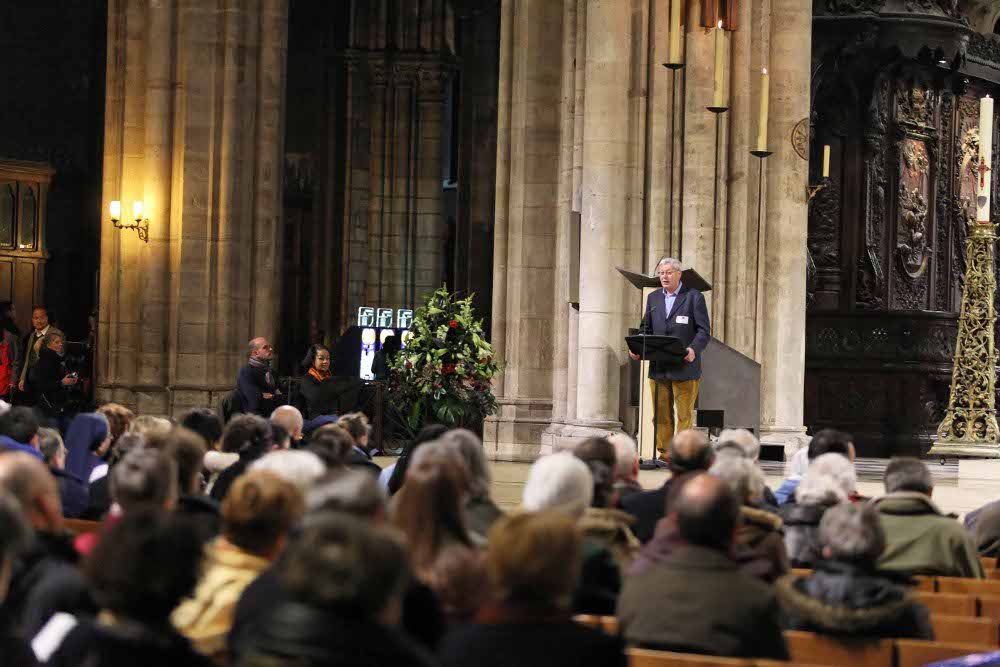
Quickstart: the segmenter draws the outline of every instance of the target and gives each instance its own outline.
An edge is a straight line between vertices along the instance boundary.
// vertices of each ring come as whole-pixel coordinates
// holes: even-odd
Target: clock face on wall
[[[807,116],[801,120],[793,127],[790,138],[792,146],[801,159],[808,161],[809,139],[809,120]]]

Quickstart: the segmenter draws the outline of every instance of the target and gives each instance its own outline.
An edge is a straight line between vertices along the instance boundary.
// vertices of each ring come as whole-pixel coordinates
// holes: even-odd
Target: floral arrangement
[[[496,400],[491,390],[491,379],[502,370],[495,361],[493,348],[485,339],[481,321],[474,316],[471,296],[458,300],[443,287],[430,295],[424,305],[415,313],[405,348],[391,360],[388,387],[388,401],[402,418],[408,430],[415,434],[425,423],[440,423],[450,427],[462,427],[478,431],[484,418],[497,412]]]

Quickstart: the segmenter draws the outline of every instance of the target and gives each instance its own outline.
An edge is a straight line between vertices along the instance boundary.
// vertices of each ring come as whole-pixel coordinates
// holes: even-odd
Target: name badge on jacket
[[[688,316],[678,315],[675,320],[677,324],[688,324],[689,322],[689,318]]]

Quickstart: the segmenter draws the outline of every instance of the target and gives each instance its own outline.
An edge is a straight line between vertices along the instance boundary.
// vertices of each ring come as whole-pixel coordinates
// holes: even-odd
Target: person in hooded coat
[[[110,448],[111,439],[107,419],[96,413],[81,413],[73,418],[66,433],[65,442],[67,453],[65,464],[65,471],[88,484],[107,474],[107,464],[104,459]]]
[[[876,510],[869,506],[844,503],[828,509],[820,522],[819,535],[823,559],[818,562],[812,574],[804,577],[789,575],[778,581],[776,588],[785,628],[855,638],[908,638],[930,640],[935,639],[928,611],[915,597],[904,578],[877,569],[877,561],[885,548],[886,538]]]

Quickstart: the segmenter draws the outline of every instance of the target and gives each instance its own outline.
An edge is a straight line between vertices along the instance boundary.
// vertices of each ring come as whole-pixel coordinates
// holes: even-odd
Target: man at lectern
[[[643,333],[676,337],[687,347],[687,354],[680,363],[650,362],[649,379],[654,398],[656,427],[655,446],[663,459],[674,432],[692,428],[701,374],[700,356],[711,338],[711,327],[705,299],[701,292],[684,286],[682,282],[682,267],[678,259],[664,258],[658,262],[656,269],[662,288],[649,294],[642,323]],[[638,355],[630,353],[632,359],[639,359]]]

